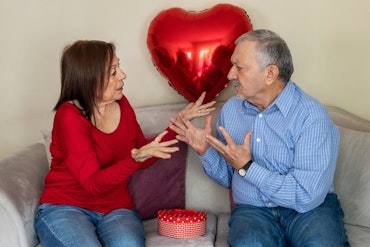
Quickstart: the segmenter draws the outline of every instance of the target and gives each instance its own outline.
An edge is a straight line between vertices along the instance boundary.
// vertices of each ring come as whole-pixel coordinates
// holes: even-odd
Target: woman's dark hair
[[[93,110],[97,103],[97,99],[101,98],[105,85],[105,81],[109,72],[109,68],[112,62],[114,56],[115,48],[114,44],[101,41],[90,40],[88,41],[81,40],[75,42],[72,44],[65,47],[61,59],[61,90],[59,99],[54,108],[55,112],[63,102],[77,100],[86,118],[90,120],[93,116]]]

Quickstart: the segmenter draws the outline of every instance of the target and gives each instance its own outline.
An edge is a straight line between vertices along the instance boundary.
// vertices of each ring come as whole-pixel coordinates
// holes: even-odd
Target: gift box
[[[167,210],[158,210],[158,230],[159,234],[170,237],[175,238],[184,238],[200,236],[206,234],[206,219],[207,213],[194,210],[172,209]]]

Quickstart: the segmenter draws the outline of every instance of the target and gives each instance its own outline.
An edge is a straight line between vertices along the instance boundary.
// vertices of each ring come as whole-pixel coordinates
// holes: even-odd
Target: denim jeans
[[[237,205],[232,212],[229,224],[230,228],[229,243],[232,247],[244,246],[253,247],[331,247],[350,246],[347,239],[343,219],[344,215],[339,202],[335,194],[328,194],[324,202],[316,208],[306,213],[299,213],[292,209],[279,207],[271,208],[250,206],[250,205]]]
[[[36,215],[35,224],[36,231],[39,237],[41,242],[44,247],[62,247],[66,246],[91,247],[100,247],[104,246],[115,247],[121,247],[125,246],[130,247],[145,247],[145,237],[143,225],[140,216],[134,211],[126,209],[117,209],[107,214],[103,214],[73,206],[63,205],[41,204]]]

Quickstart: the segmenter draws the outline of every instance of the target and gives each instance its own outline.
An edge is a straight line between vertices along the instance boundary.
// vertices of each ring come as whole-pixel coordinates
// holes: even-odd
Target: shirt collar
[[[278,96],[275,100],[269,107],[275,105],[280,111],[284,117],[286,117],[290,110],[292,105],[294,102],[294,96],[295,86],[294,82],[290,81],[289,80],[283,90]]]
[[[290,81],[288,81],[286,85],[282,91],[278,96],[264,111],[265,113],[272,112],[278,110],[281,112],[284,117],[286,117],[293,103],[294,99],[293,95],[294,95],[295,86],[294,82]],[[249,109],[251,109],[259,112],[258,108],[246,100],[243,101],[243,106]]]

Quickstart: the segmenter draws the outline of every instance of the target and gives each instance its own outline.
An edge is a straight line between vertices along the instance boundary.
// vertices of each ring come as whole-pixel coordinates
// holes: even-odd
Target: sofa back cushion
[[[336,125],[354,130],[369,132],[370,132],[370,121],[362,118],[356,115],[338,107],[332,106],[326,106],[326,108],[332,119]]]
[[[325,106],[334,122],[339,127],[340,133],[340,143],[337,164],[334,181],[334,189],[340,200],[345,214],[344,222],[348,224],[370,227],[370,218],[368,212],[370,208],[370,121],[362,118],[343,109],[333,106]]]
[[[339,126],[340,132],[340,144],[337,164],[334,182],[334,188],[341,202],[345,215],[344,221],[348,224],[370,227],[370,156],[370,133],[367,132],[357,131]]]

